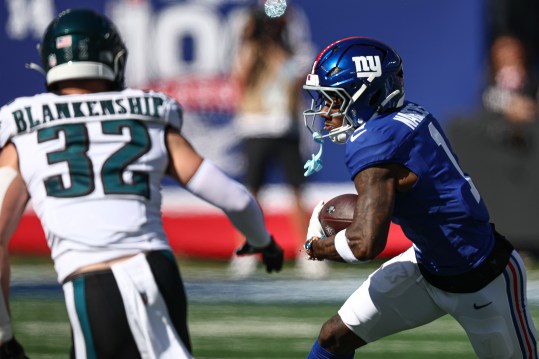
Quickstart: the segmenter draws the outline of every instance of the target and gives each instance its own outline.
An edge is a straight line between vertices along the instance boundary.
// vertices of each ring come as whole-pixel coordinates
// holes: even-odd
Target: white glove
[[[315,236],[318,237],[324,237],[325,235],[321,224],[319,220],[319,215],[321,210],[325,203],[324,201],[320,201],[314,208],[309,223],[309,224],[306,241]]]

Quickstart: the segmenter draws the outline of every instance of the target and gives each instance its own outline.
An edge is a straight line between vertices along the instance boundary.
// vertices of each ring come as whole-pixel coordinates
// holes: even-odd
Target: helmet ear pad
[[[114,24],[104,16],[92,10],[84,9],[75,9],[62,12],[48,25],[39,48],[41,61],[46,77],[46,84],[48,89],[54,89],[57,82],[68,80],[100,79],[112,82],[111,89],[122,89],[124,85],[124,76],[127,54],[127,50]]]

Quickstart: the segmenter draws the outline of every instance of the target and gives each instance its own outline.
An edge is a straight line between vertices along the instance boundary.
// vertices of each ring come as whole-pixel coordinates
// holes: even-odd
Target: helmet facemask
[[[305,125],[311,133],[316,134],[318,139],[330,138],[332,142],[339,144],[344,144],[350,134],[354,131],[358,124],[354,122],[352,118],[348,116],[348,112],[353,101],[345,89],[340,88],[313,86],[305,85],[304,88],[312,98],[311,103],[311,108],[303,112]],[[322,115],[333,117],[342,117],[343,122],[340,127],[330,130],[325,130],[325,119]]]

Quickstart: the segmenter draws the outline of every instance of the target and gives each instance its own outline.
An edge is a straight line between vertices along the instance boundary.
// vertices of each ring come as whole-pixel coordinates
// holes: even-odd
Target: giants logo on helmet
[[[352,58],[356,66],[356,73],[358,78],[365,77],[380,77],[382,74],[381,61],[379,56],[357,56]]]

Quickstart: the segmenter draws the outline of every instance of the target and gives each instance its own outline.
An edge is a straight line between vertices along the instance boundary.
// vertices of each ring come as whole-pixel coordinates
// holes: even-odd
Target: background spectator
[[[469,171],[490,209],[491,220],[497,223],[498,228],[516,241],[518,248],[535,254],[539,253],[539,245],[537,241],[539,230],[536,226],[532,225],[539,210],[537,199],[539,194],[536,184],[539,179],[539,171],[535,165],[539,159],[539,146],[538,97],[539,82],[536,70],[532,64],[529,49],[521,38],[511,33],[501,34],[501,29],[511,30],[507,27],[498,27],[490,30],[494,34],[499,34],[493,40],[489,49],[489,62],[486,68],[487,81],[483,92],[481,105],[478,110],[450,121],[448,132],[455,150],[460,153],[460,158],[464,171]]]
[[[302,125],[301,86],[307,70],[293,49],[303,48],[292,45],[288,25],[288,17],[291,11],[287,11],[286,15],[274,18],[268,17],[261,8],[253,8],[249,14],[242,33],[231,75],[236,82],[241,93],[235,120],[238,134],[241,138],[245,162],[244,180],[254,195],[258,198],[263,185],[268,183],[268,175],[272,166],[277,164],[284,171],[286,182],[292,193],[293,198],[290,219],[293,225],[298,251],[304,243],[307,224],[307,218],[302,203],[302,187],[304,183],[303,168],[303,159],[300,148],[300,131],[305,131]],[[253,257],[234,257],[230,267],[237,276],[245,276],[253,271],[256,264]],[[313,264],[302,259],[299,264],[320,268],[325,265],[317,263]]]
[[[531,139],[526,136],[526,125],[534,122],[537,118],[537,104],[538,86],[537,75],[529,65],[528,55],[524,43],[516,36],[504,35],[495,39],[490,50],[490,64],[488,84],[483,94],[483,104],[486,111],[495,117],[501,117],[505,122],[504,140],[517,147],[529,147]]]
[[[510,33],[521,40],[525,47],[529,48],[529,58],[532,65],[539,66],[539,23],[536,16],[539,12],[539,2],[535,0],[490,0],[486,2],[488,12],[487,21],[487,28],[491,40]]]

